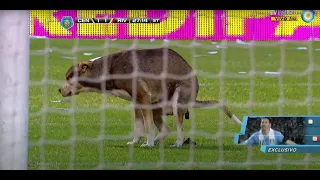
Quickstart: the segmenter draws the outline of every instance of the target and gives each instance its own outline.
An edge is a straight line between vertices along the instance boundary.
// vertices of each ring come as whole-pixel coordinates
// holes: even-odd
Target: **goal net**
[[[70,29],[66,30],[61,28],[60,21],[63,14],[58,12],[54,15],[38,16],[32,23],[31,31],[34,36],[31,38],[25,33],[29,31],[29,16],[26,11],[1,11],[0,20],[8,26],[0,27],[1,44],[0,48],[1,64],[0,76],[2,87],[0,103],[1,107],[0,132],[0,169],[318,169],[320,160],[319,155],[309,154],[265,154],[260,151],[260,146],[242,146],[234,144],[234,135],[240,131],[241,126],[235,123],[216,107],[189,109],[190,119],[184,119],[183,129],[184,137],[196,142],[196,145],[186,144],[179,148],[173,148],[169,146],[175,143],[177,135],[176,120],[171,116],[163,116],[163,121],[171,128],[171,133],[164,141],[151,148],[139,147],[146,139],[142,139],[138,145],[130,145],[126,143],[133,140],[134,116],[133,102],[103,94],[89,92],[65,98],[57,91],[65,82],[67,71],[72,65],[123,50],[134,49],[169,47],[185,58],[198,77],[200,89],[197,100],[217,100],[228,105],[230,109],[240,120],[247,115],[264,116],[287,115],[316,115],[319,105],[319,93],[313,89],[319,86],[318,60],[320,45],[314,39],[317,33],[311,26],[297,35],[296,41],[285,41],[286,34],[290,34],[288,27],[282,24],[279,31],[275,26],[273,35],[284,33],[282,37],[275,41],[264,41],[258,32],[267,35],[254,25],[255,33],[253,37],[245,36],[245,40],[253,39],[256,41],[243,41],[236,39],[245,31],[229,28],[212,32],[214,24],[204,25],[197,29],[198,37],[228,32],[232,40],[219,39],[215,41],[202,38],[202,40],[169,40],[169,36],[160,39],[137,39],[144,34],[148,34],[150,29],[142,29],[138,26],[127,29],[135,39],[128,39],[123,35],[118,39],[116,30],[122,28],[113,28],[121,25],[112,24],[107,28],[108,34],[103,34],[109,38],[93,39],[81,39],[80,37],[98,37],[100,30],[107,27],[102,25],[82,24],[86,31]],[[167,51],[163,51],[164,62],[168,61]],[[184,33],[184,25],[180,23],[180,33]],[[34,37],[43,35],[46,31],[50,32],[47,37]],[[306,40],[303,34],[307,31],[310,36]],[[230,22],[237,23],[236,17]],[[72,39],[61,38],[79,36]],[[202,22],[211,20],[205,17]],[[175,19],[187,18],[187,15]],[[56,28],[52,31],[47,27]],[[36,15],[31,12],[31,18]],[[145,13],[139,15],[145,18]],[[34,29],[38,26],[44,29]],[[96,25],[97,29],[91,28]],[[162,28],[173,28],[168,26]]]

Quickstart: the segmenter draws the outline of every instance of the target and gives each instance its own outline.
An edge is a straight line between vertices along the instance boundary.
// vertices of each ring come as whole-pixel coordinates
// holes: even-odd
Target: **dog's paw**
[[[188,138],[184,141],[183,145],[196,145],[196,142],[195,141],[191,141],[191,140],[192,139]]]
[[[154,144],[143,143],[140,147],[154,147]]]
[[[157,138],[155,139],[154,140],[154,144],[157,144],[161,142],[162,140],[163,142],[163,139],[159,139]]]
[[[130,141],[126,143],[128,144],[126,145],[131,145],[138,144],[138,142],[134,141]]]
[[[182,147],[183,144],[178,144],[176,143],[169,146],[172,148],[177,148]]]

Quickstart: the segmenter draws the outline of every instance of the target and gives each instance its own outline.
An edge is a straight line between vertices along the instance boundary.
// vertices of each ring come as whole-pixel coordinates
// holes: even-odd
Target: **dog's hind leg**
[[[128,142],[127,144],[135,144],[139,143],[139,142],[141,138],[142,136],[143,138],[144,132],[144,118],[143,113],[141,109],[135,109],[135,116],[134,129],[134,133],[133,131],[134,138],[133,140]]]
[[[156,136],[154,140],[155,142],[156,144],[156,142],[164,140],[165,137],[169,135],[170,131],[170,128],[163,122],[162,115],[163,115],[162,113],[162,109],[160,108],[158,109],[154,109],[153,112],[153,116],[154,122],[159,132],[157,136]]]
[[[175,144],[171,145],[171,147],[178,147],[182,146],[184,141],[183,130],[183,126],[184,116],[188,109],[187,107],[179,107],[179,105],[185,105],[189,102],[191,95],[191,89],[189,85],[184,85],[180,86],[176,89],[172,99],[173,100],[172,103],[173,113],[176,120],[177,134],[177,139]]]

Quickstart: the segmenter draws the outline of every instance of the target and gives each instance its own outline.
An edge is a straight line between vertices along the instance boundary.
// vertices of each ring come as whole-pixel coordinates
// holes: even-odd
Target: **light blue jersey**
[[[273,129],[273,134],[272,136],[268,135],[263,135],[261,132],[261,131],[255,133],[248,138],[243,144],[246,145],[277,145],[282,143],[284,138],[284,137],[281,132],[274,130]],[[274,138],[269,138],[272,137]]]

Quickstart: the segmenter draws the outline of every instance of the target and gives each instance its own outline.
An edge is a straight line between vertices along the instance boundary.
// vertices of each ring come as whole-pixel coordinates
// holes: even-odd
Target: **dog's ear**
[[[74,76],[75,72],[74,74],[75,70],[75,67],[73,66],[71,66],[68,70],[66,74],[65,73],[66,80],[72,79],[71,78]]]
[[[79,64],[79,70],[82,74],[83,73],[92,68],[92,62],[83,62]]]

